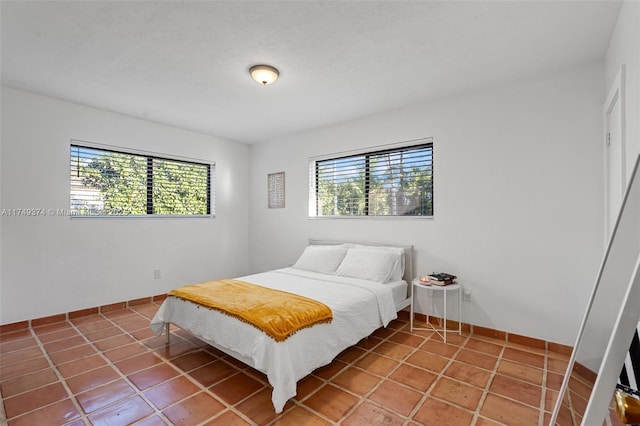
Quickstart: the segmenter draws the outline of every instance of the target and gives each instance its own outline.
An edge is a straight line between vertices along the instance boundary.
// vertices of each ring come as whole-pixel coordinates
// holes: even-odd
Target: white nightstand
[[[430,285],[425,283],[421,283],[418,278],[417,278],[412,281],[412,294],[410,308],[410,327],[411,331],[416,330],[432,330],[442,337],[446,344],[447,326],[447,294],[451,292],[456,292],[458,297],[458,334],[461,335],[462,313],[462,292],[460,283],[451,284],[446,286]],[[430,292],[443,292],[443,312],[444,316],[443,321],[443,327],[440,329],[434,327],[429,320],[430,315],[427,315],[426,322],[429,328],[422,328],[414,327],[414,302],[418,289],[424,289],[429,290],[432,310],[433,312],[434,298]]]

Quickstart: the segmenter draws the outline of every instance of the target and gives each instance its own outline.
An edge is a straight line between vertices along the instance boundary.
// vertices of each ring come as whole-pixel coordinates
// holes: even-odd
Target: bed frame
[[[414,251],[413,246],[374,243],[366,242],[345,241],[317,239],[309,239],[309,245],[338,245],[348,243],[370,246],[375,246],[398,247],[403,249],[405,254],[405,269],[403,278],[407,283],[407,297],[402,301],[396,304],[396,313],[410,306],[412,293],[412,281],[414,277],[413,272],[413,261]],[[170,329],[171,323],[166,323],[165,328],[166,342],[167,346],[170,342]],[[238,354],[229,354],[230,355],[238,358]],[[224,352],[228,352],[224,349],[216,347]],[[238,359],[242,360],[242,356]],[[247,363],[245,359],[243,362]]]
[[[407,294],[405,299],[395,304],[396,312],[404,309],[410,305],[411,299],[411,291],[413,275],[413,246],[402,246],[386,244],[351,242],[353,244],[358,244],[366,246],[381,246],[398,247],[404,249],[405,259],[405,272],[402,278],[408,283],[407,290]],[[208,344],[226,354],[242,362],[251,367],[256,368],[253,358],[241,355],[240,353],[207,340]],[[284,393],[288,393],[286,384],[280,383],[279,387],[274,387],[272,395],[272,402],[277,413],[282,411],[285,401],[281,408],[279,405]],[[347,243],[343,241],[311,239],[308,245],[334,245]],[[165,323],[166,341],[168,345],[170,341],[171,325],[170,321]],[[287,379],[286,375],[282,376],[276,373],[275,377]],[[262,371],[269,376],[270,371]],[[279,399],[277,403],[275,399]]]

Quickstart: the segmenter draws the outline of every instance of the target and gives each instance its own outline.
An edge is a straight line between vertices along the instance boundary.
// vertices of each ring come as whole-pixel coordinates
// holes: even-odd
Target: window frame
[[[216,210],[216,187],[215,162],[211,161],[161,153],[141,150],[74,139],[71,139],[68,152],[70,165],[69,171],[71,174],[71,169],[74,156],[72,151],[75,147],[112,152],[118,154],[136,156],[145,158],[147,166],[145,173],[147,175],[149,166],[155,160],[195,164],[207,167],[207,185],[208,193],[207,214],[168,214],[148,213],[150,207],[149,201],[152,197],[152,180],[147,182],[147,201],[145,205],[147,213],[143,214],[81,214],[72,208],[72,187],[73,183],[69,175],[69,208],[67,216],[73,219],[78,218],[94,218],[98,219],[111,218],[141,219],[146,218],[152,219],[159,218],[215,218]]]
[[[315,220],[332,219],[390,220],[432,220],[435,215],[435,189],[433,184],[434,172],[434,141],[432,137],[428,137],[395,143],[375,146],[362,149],[346,151],[318,156],[309,158],[309,194],[308,217]],[[318,192],[319,190],[317,182],[318,164],[323,161],[344,159],[350,157],[364,156],[366,163],[364,171],[367,176],[365,180],[365,200],[368,200],[369,187],[370,181],[368,177],[370,170],[368,163],[371,157],[377,155],[421,146],[429,146],[431,150],[431,215],[368,215],[369,206],[367,201],[364,208],[368,213],[365,215],[322,215],[318,214]]]

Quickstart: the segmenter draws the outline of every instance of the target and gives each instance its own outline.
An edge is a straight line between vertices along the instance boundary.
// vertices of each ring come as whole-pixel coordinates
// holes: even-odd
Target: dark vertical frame
[[[148,215],[153,214],[153,158],[148,157],[146,162],[147,166],[147,184],[146,182],[147,192],[146,211]]]

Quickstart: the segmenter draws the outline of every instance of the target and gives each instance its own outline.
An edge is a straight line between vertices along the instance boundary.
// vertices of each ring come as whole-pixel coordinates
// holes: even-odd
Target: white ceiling
[[[1,78],[4,85],[246,143],[255,143],[432,99],[568,69],[583,64],[603,60],[621,5],[621,1],[473,1],[226,1],[122,1],[116,2],[78,1],[1,1]],[[275,84],[262,87],[249,78],[247,69],[258,62],[277,66],[282,74]]]

